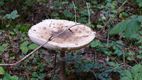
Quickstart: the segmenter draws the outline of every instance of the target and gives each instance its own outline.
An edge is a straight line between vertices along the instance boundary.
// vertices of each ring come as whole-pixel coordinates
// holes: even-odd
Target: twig
[[[0,64],[0,66],[14,66],[20,63],[30,56],[31,55],[36,51],[46,44],[50,41],[64,33],[66,31],[71,29],[69,28],[71,28],[78,25],[83,25],[81,24],[77,24],[73,25],[69,27],[63,31],[56,35],[55,36],[51,35],[49,39],[44,43],[36,48],[31,52],[24,57],[18,61],[14,63],[6,64]]]
[[[54,63],[54,67],[55,71],[54,69],[54,73],[55,75],[56,67],[56,63],[57,57],[57,53],[55,53]]]
[[[117,10],[118,13],[120,9],[126,4],[128,0],[125,0],[122,4]]]
[[[75,23],[77,20],[77,16],[75,15],[77,15],[75,3],[72,1],[73,6],[74,6],[75,18]]]
[[[126,61],[125,56],[126,58],[124,50],[122,48],[123,59],[123,63],[125,66],[126,63]]]
[[[90,11],[90,7],[89,3],[86,3],[87,8],[88,12],[88,25],[92,24],[91,23],[91,22],[90,15],[91,17]]]

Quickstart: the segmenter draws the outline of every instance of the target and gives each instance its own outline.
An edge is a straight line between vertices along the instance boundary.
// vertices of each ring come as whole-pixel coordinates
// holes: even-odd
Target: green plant
[[[136,56],[135,58],[136,53],[131,51],[130,51],[126,53],[125,52],[126,59],[132,61],[130,60],[135,60]]]
[[[34,72],[33,71],[32,76],[31,80],[43,80],[45,78],[46,74],[44,73],[37,72]]]
[[[8,45],[9,44],[2,44],[0,47],[0,53],[2,53],[7,49]]]
[[[72,13],[67,10],[63,10],[65,11],[63,12],[65,17],[69,18],[73,18],[74,16]]]
[[[3,78],[3,79],[0,80],[18,80],[18,77],[16,76],[11,76],[10,74],[6,73]]]
[[[27,33],[30,27],[28,24],[17,24],[15,27],[16,30],[23,33]]]
[[[88,72],[96,66],[96,64],[92,61],[83,60],[83,56],[79,53],[73,54],[75,55],[68,53],[70,54],[67,54],[66,62],[67,61],[69,63],[74,63],[74,65],[76,72]]]
[[[3,67],[0,67],[0,75],[4,75],[5,73],[5,71]]]
[[[4,6],[5,4],[5,3],[13,1],[11,0],[1,0],[0,3],[0,7]]]
[[[24,42],[20,44],[20,48],[22,52],[22,53],[26,53],[30,50],[32,50],[36,48],[37,46],[37,45],[33,43],[31,45],[28,41],[24,41]]]
[[[122,49],[124,46],[122,45],[124,45],[122,41],[118,41],[114,42],[116,41],[109,42],[109,44],[102,42],[98,40],[94,40],[90,45],[91,47],[96,49],[97,52],[100,52],[104,54],[109,56],[114,55],[118,56],[119,58],[123,53]]]
[[[0,6],[3,6],[4,5],[4,1],[2,0],[0,2]]]
[[[100,46],[101,48],[102,44],[99,40],[95,40],[93,41],[92,41],[90,45],[92,48],[96,48]]]
[[[138,64],[134,66],[129,70],[124,70],[121,75],[121,80],[142,80],[142,75],[141,77],[142,73],[142,69],[141,71],[142,67],[142,65],[140,64]]]
[[[140,0],[96,0],[46,0],[17,0],[15,3],[15,0],[0,0],[0,29],[5,30],[5,34],[0,33],[0,53],[1,63],[10,63],[15,62],[21,58],[26,54],[37,47],[36,45],[28,41],[27,33],[31,25],[35,22],[40,21],[40,16],[42,19],[47,18],[66,19],[74,21],[75,13],[76,15],[76,21],[85,24],[89,22],[88,15],[88,10],[86,6],[86,2],[90,4],[89,6],[91,18],[91,23],[93,23],[91,27],[99,34],[99,38],[95,39],[90,45],[90,47],[86,48],[85,51],[80,50],[77,54],[75,53],[71,54],[67,54],[66,61],[67,63],[66,68],[66,72],[69,76],[73,76],[69,73],[78,72],[82,74],[85,72],[90,72],[94,74],[96,80],[116,80],[111,78],[109,74],[113,71],[121,74],[121,80],[142,80],[141,76],[142,72],[141,68],[142,68],[141,62],[142,56],[142,30],[141,25],[142,20],[142,16],[136,15],[134,14],[141,14],[142,5],[142,1]],[[31,56],[27,59],[21,64],[17,66],[11,67],[6,68],[0,67],[0,72],[1,78],[0,80],[28,80],[26,79],[35,80],[42,80],[47,79],[52,76],[50,76],[54,67],[53,64],[54,59],[53,54],[49,54],[45,49],[40,49],[35,55]],[[84,59],[84,55],[89,54],[87,53],[91,53],[95,55],[94,60],[89,61]],[[117,13],[117,8],[121,6],[121,2],[123,4],[124,1],[126,1],[121,9]],[[105,26],[104,26],[109,18],[114,18]],[[58,74],[55,75],[53,80],[58,80]],[[108,35],[105,34],[107,31],[112,38],[106,38]],[[17,53],[15,53],[15,47],[12,46],[16,44],[18,46],[16,47]],[[111,30],[109,26],[114,26]],[[76,10],[76,13],[74,10],[74,4]],[[55,53],[49,50],[49,53]],[[125,67],[130,66],[130,69]],[[16,54],[22,52],[23,54]],[[56,68],[58,67],[58,60]],[[46,16],[42,15],[44,14],[45,12]],[[59,57],[58,53],[56,57]],[[57,72],[60,69],[56,69]],[[110,29],[110,32],[107,30]],[[72,1],[74,1],[73,5]],[[39,14],[42,12],[43,14]],[[29,27],[29,23],[31,24]],[[20,50],[21,52],[19,52],[19,48]],[[135,65],[133,66],[131,67],[131,65]],[[47,69],[51,69],[51,71]],[[130,17],[128,16],[133,15]],[[120,22],[117,24],[115,23]],[[25,75],[26,72],[26,77]]]
[[[132,16],[126,20],[119,23],[112,28],[109,33],[110,35],[114,35],[118,34],[123,37],[125,38],[132,39],[139,39],[140,37],[139,31],[141,30],[141,26],[142,16],[140,16],[134,15],[136,16]]]
[[[13,20],[19,17],[17,10],[15,10],[10,13],[5,15],[4,18],[5,19]]]
[[[140,0],[133,0],[140,6],[138,7],[142,7],[142,1]]]

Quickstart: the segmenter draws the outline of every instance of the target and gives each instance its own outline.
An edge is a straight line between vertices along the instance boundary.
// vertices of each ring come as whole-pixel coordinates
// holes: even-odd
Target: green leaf
[[[121,22],[116,25],[110,30],[109,35],[114,35],[119,34],[123,35],[123,37],[131,39],[138,39],[139,35],[140,36],[138,32],[141,28],[141,26],[142,16],[134,16],[136,15],[132,16],[126,20]]]
[[[6,43],[1,45],[5,48],[8,46],[8,43]]]
[[[134,66],[129,70],[126,70],[122,72],[121,76],[121,80],[142,80],[142,75],[141,77],[142,73],[142,69],[141,71],[142,67],[142,65],[140,64],[138,64]]]
[[[3,80],[18,80],[18,77],[16,76],[12,76],[9,74],[7,72],[4,76]]]
[[[119,64],[114,62],[108,62],[106,63],[110,66],[114,66],[113,67],[119,66]]]
[[[6,73],[3,78],[3,80],[10,80],[11,75],[7,73]]]
[[[21,32],[28,32],[29,28],[30,28],[29,25],[25,24],[18,24],[17,26],[16,24],[16,29]]]
[[[133,0],[137,2],[136,3],[140,6],[138,7],[142,7],[142,0],[135,0]]]
[[[141,72],[142,74],[142,70],[140,69],[142,69],[142,65],[138,64],[134,66],[133,66],[131,70],[132,73],[135,74],[140,73]]]
[[[88,16],[88,10],[86,9],[82,10],[81,10],[80,14],[82,15],[80,16]]]
[[[0,52],[3,52],[5,49],[3,46],[0,46]]]
[[[126,29],[127,22],[125,21],[119,23],[110,30],[109,34],[112,35],[118,34],[122,32]]]
[[[35,44],[31,44],[27,47],[31,50],[34,49],[38,47],[39,46]]]
[[[128,78],[130,77],[122,77],[121,80],[133,80]]]
[[[138,65],[133,66],[131,70],[131,71],[133,75],[134,80],[142,80],[141,74],[142,76],[142,72],[141,68],[142,70],[142,65],[140,64],[136,64]]]
[[[68,10],[64,10],[64,12],[63,12],[65,16],[71,18],[75,16],[70,12]]]
[[[17,10],[15,10],[10,13],[5,15],[4,18],[7,19],[13,19],[13,20],[17,18],[18,17],[19,17]]]
[[[124,70],[122,74],[121,80],[133,80],[131,72],[128,70]]]
[[[27,53],[29,49],[26,47],[21,47],[21,49],[23,53]]]
[[[0,1],[0,7],[4,5],[5,4],[4,1]]]
[[[0,67],[0,75],[4,75],[5,73],[5,71],[3,67]]]
[[[93,41],[91,43],[91,47],[93,48],[97,47],[101,45],[101,42],[98,40]]]
[[[79,22],[84,23],[84,24],[87,23],[87,18],[85,17],[80,17],[79,20]]]
[[[27,41],[23,42],[20,46],[20,48],[23,53],[27,53],[29,49],[28,50],[28,45],[29,43],[30,42]]]
[[[0,53],[4,52],[4,49],[5,51],[8,45],[6,42],[4,45],[3,43],[1,47],[0,45]]]
[[[142,54],[140,54],[136,56],[138,59],[142,59]]]
[[[23,47],[27,46],[29,43],[30,42],[26,41],[24,42],[19,46]]]
[[[12,76],[10,80],[18,80],[18,77],[16,76]]]

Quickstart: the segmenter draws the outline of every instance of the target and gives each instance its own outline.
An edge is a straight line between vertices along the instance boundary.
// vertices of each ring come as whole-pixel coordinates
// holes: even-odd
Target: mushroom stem
[[[61,50],[60,55],[61,60],[60,63],[60,67],[59,76],[60,80],[66,80],[65,71],[65,63],[66,65],[65,60],[65,51],[63,50]]]

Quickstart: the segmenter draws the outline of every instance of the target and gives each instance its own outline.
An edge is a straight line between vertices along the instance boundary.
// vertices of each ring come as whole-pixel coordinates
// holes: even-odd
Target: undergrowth
[[[69,80],[141,80],[142,69],[142,45],[141,47],[142,41],[142,30],[141,32],[142,14],[142,1],[140,0],[90,0],[92,1],[86,0],[54,0],[32,0],[34,1],[28,0],[24,1],[20,0],[17,1],[13,0],[1,0],[0,3],[0,63],[11,63],[16,61],[20,59],[38,46],[30,41],[27,35],[28,30],[30,26],[44,19],[51,18],[61,19],[65,19],[79,22],[87,25],[93,29],[96,33],[96,39],[93,40],[87,48],[74,52],[68,53],[66,59],[67,64],[66,67],[66,74]],[[0,67],[0,76],[1,80],[50,80],[52,76],[52,80],[58,80],[58,73],[53,76],[54,66],[54,58],[55,54],[53,53],[58,53],[58,51],[47,50],[43,48],[38,51],[33,55],[28,58],[23,62],[16,66],[12,67]]]

